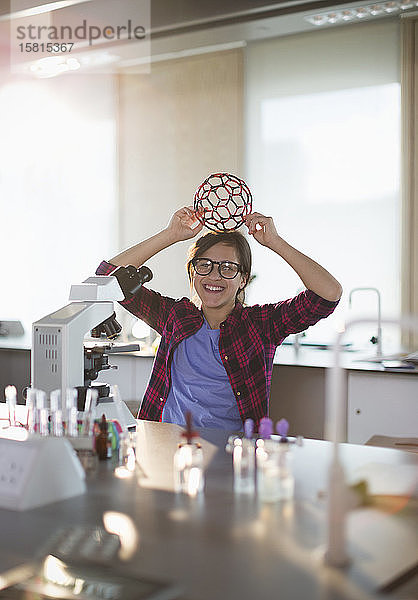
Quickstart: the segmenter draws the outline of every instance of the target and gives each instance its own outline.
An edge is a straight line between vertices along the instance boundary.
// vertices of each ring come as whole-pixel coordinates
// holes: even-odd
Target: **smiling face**
[[[193,286],[202,303],[202,308],[218,309],[229,313],[234,308],[238,291],[244,287],[246,282],[246,276],[240,273],[233,279],[226,279],[221,276],[217,264],[215,264],[211,272],[207,275],[200,275],[193,271],[192,274],[192,280]],[[205,251],[201,256],[216,261],[230,261],[236,263],[240,263],[235,247],[223,243],[217,243]]]

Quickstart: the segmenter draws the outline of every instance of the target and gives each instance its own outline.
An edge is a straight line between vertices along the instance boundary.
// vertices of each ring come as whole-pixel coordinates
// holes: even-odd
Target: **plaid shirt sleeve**
[[[120,302],[121,305],[135,316],[141,319],[160,334],[161,334],[175,300],[164,296],[154,291],[142,286],[138,292],[133,296]],[[111,275],[116,266],[104,260],[96,270],[96,275]]]
[[[305,330],[310,326],[315,324],[320,320],[329,316],[335,309],[339,301],[330,301],[323,298],[308,288],[293,298],[289,299],[273,304],[258,305],[251,307],[252,318],[257,322],[265,337],[273,344],[278,345],[290,334],[298,333]]]

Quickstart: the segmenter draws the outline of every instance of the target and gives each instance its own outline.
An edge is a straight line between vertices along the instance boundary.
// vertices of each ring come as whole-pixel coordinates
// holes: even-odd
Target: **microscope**
[[[61,398],[65,398],[67,388],[77,389],[77,406],[80,411],[84,410],[87,389],[91,387],[98,391],[98,399],[93,414],[97,419],[104,413],[107,419],[122,418],[126,427],[130,429],[137,425],[134,418],[124,403],[122,416],[119,408],[116,416],[115,406],[108,384],[92,385],[101,370],[112,368],[108,360],[108,353],[132,350],[131,347],[114,347],[108,344],[91,347],[84,347],[84,336],[90,331],[92,337],[103,340],[114,340],[119,334],[122,328],[116,320],[113,303],[134,296],[145,282],[150,281],[153,275],[148,267],[143,266],[138,269],[131,266],[116,268],[110,276],[98,276],[90,277],[80,284],[72,285],[69,298],[70,303],[33,324],[33,337],[31,359],[31,387],[45,391],[48,396],[55,389],[61,390]]]

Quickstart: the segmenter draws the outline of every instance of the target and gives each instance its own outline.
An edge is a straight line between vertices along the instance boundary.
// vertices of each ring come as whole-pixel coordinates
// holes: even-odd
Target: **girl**
[[[162,336],[147,389],[137,418],[184,424],[186,411],[191,411],[195,426],[220,428],[232,431],[241,430],[244,419],[251,418],[256,422],[268,414],[269,395],[275,350],[289,334],[300,332],[333,312],[341,296],[342,289],[337,280],[321,266],[291,246],[278,235],[272,218],[253,212],[245,220],[248,234],[282,258],[294,269],[307,289],[291,299],[271,304],[248,306],[243,305],[244,292],[251,275],[251,250],[245,237],[238,232],[209,233],[199,238],[190,249],[187,270],[191,287],[197,297],[195,303],[184,297],[178,300],[162,295],[143,286],[135,296],[120,303],[129,311],[147,323]],[[192,207],[185,207],[175,212],[166,228],[150,238],[125,251],[99,266],[96,274],[109,275],[116,266],[133,265],[137,268],[158,252],[177,242],[195,237],[203,228]]]

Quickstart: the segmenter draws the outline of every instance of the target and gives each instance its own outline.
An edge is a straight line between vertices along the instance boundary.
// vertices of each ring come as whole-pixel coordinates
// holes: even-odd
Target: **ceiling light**
[[[370,13],[368,7],[360,7],[356,9],[356,17],[360,19],[362,19],[370,15]]]
[[[418,5],[418,0],[389,0],[389,1],[377,3],[360,7],[348,8],[343,9],[326,13],[322,13],[304,16],[304,19],[314,25],[319,26],[328,24],[329,25],[341,22],[348,22],[393,14],[414,8]]]
[[[80,62],[75,58],[67,58],[58,56],[56,57],[48,57],[40,59],[33,63],[30,67],[30,71],[36,76],[40,78],[48,78],[56,76],[65,72],[77,70],[81,67]]]
[[[356,14],[354,11],[350,10],[342,10],[341,13],[341,19],[346,22],[349,21],[353,20],[356,16]]]
[[[328,23],[332,24],[338,22],[341,18],[340,14],[335,12],[336,13],[330,13],[327,15],[328,19]]]
[[[385,12],[390,14],[396,12],[400,10],[400,7],[399,2],[391,1],[384,3],[383,6]]]
[[[324,24],[328,22],[328,18],[326,14],[322,14],[320,15],[315,15],[311,17],[307,18],[307,20],[313,24],[318,26]]]
[[[369,11],[369,12],[372,16],[376,16],[384,14],[384,9],[382,5],[380,4],[375,4],[368,7]]]

